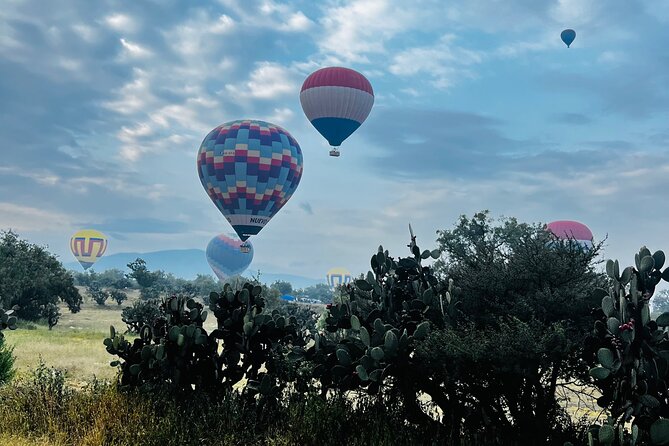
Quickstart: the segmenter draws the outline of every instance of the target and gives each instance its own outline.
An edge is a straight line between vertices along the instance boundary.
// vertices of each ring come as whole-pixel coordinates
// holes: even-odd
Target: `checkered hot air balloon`
[[[202,185],[210,198],[232,226],[243,242],[251,236],[257,234],[286,203],[294,193],[300,181],[303,170],[303,159],[302,152],[296,140],[284,129],[268,122],[253,120],[238,120],[225,123],[215,128],[204,139],[197,154],[197,169]]]
[[[246,253],[239,249],[243,242],[235,235],[220,234],[209,241],[206,250],[206,257],[207,261],[217,277],[222,281],[232,276],[240,274],[245,271],[252,261],[254,252],[250,242],[246,242],[249,248]]]
[[[106,251],[108,244],[107,237],[102,233],[95,230],[88,229],[78,231],[71,237],[70,244],[71,251],[77,260],[86,271],[90,267],[103,256]]]
[[[326,138],[333,148],[329,155],[339,156],[338,148],[344,140],[357,130],[370,113],[374,100],[374,94],[370,82],[360,73],[351,69],[340,67],[329,67],[318,70],[307,77],[303,84],[300,95],[300,101],[305,115],[321,135]]]
[[[564,221],[555,221],[547,224],[546,229],[556,236],[559,239],[566,241],[574,241],[579,244],[584,248],[588,250],[592,249],[594,236],[589,228],[580,222],[566,220]]]

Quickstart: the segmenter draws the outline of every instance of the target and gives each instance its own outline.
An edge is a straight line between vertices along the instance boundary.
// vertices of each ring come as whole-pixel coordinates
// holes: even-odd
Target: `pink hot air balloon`
[[[593,245],[593,235],[590,229],[585,225],[576,221],[563,220],[561,221],[555,221],[547,224],[546,229],[560,239],[565,240],[574,240],[587,249],[592,249]]]

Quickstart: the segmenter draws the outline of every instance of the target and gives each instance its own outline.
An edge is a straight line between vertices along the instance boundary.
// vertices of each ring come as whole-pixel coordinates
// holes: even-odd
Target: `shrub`
[[[134,302],[131,307],[127,307],[122,310],[122,321],[126,323],[128,332],[138,334],[141,328],[145,325],[152,326],[155,320],[160,317],[160,301],[156,299],[151,299],[149,300],[142,300]]]
[[[13,348],[6,345],[4,337],[0,337],[0,385],[5,384],[10,381],[13,377],[15,372],[14,367],[14,363]]]
[[[60,261],[45,249],[21,239],[14,232],[0,232],[0,306],[7,308],[17,308],[16,313],[22,319],[34,321],[48,317],[53,305],[57,305],[59,301],[65,302],[72,313],[79,311],[82,298],[75,286],[72,275],[64,269]]]
[[[87,291],[94,302],[101,306],[104,306],[107,300],[110,296],[109,292],[101,288],[98,283],[94,282],[87,286]]]
[[[116,289],[112,289],[109,293],[111,299],[115,301],[120,306],[123,302],[127,300],[128,298],[127,294],[122,291]]]

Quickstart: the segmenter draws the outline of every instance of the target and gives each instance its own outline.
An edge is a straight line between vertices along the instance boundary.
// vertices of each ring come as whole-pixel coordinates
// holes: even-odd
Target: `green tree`
[[[295,292],[298,297],[304,298],[315,299],[321,302],[326,303],[332,303],[334,296],[334,294],[331,288],[326,284],[316,284]]]
[[[49,317],[53,313],[52,308],[60,301],[66,303],[70,311],[76,314],[80,309],[82,298],[74,284],[73,277],[62,265],[55,256],[42,247],[21,239],[15,232],[0,232],[0,305],[6,308],[17,308],[16,314],[20,318],[28,320],[36,320]]]
[[[607,283],[606,277],[594,268],[601,243],[590,250],[583,250],[575,244],[557,243],[541,224],[524,224],[511,217],[494,222],[485,211],[468,218],[462,215],[455,229],[439,231],[438,243],[443,255],[436,265],[437,270],[454,282],[458,290],[459,304],[451,325],[433,332],[417,352],[424,362],[426,375],[433,376],[447,391],[449,424],[454,439],[466,432],[497,430],[507,439],[527,444],[544,444],[549,439],[556,441],[555,420],[563,416],[557,398],[557,391],[562,381],[587,382],[587,367],[581,359],[583,341],[591,329],[591,310],[600,303],[592,295],[594,289]]]
[[[277,280],[272,285],[271,283],[271,288],[273,288],[279,291],[280,295],[284,295],[288,294],[289,295],[293,293],[293,289],[292,284],[286,281]]]

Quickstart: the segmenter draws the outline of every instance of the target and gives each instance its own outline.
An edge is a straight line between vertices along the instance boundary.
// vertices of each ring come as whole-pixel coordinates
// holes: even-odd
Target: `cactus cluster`
[[[4,337],[2,331],[6,329],[15,330],[17,327],[17,317],[13,315],[14,311],[12,310],[4,310],[0,308],[0,337]]]
[[[112,367],[120,367],[120,384],[132,386],[169,384],[183,391],[197,388],[230,389],[244,378],[248,380],[244,391],[251,396],[261,393],[265,396],[277,395],[280,390],[272,376],[273,359],[283,356],[277,352],[287,345],[303,345],[296,317],[285,318],[276,312],[269,314],[264,312],[264,301],[261,295],[262,288],[248,283],[235,293],[227,283],[222,293],[211,293],[209,300],[209,311],[200,303],[191,298],[173,296],[163,300],[160,308],[161,314],[151,325],[146,324],[139,331],[139,337],[131,343],[111,326],[110,337],[104,340],[107,351],[121,359],[111,362]],[[209,334],[202,325],[211,311],[217,320],[217,328]],[[267,371],[260,371],[263,365]]]
[[[666,329],[669,324],[669,313],[664,313],[652,321],[649,302],[660,280],[669,281],[669,268],[662,269],[665,263],[665,254],[661,251],[651,252],[644,246],[635,257],[635,267],[627,267],[621,273],[618,261],[609,260],[605,266],[611,284],[608,290],[599,288],[595,291],[601,299],[601,310],[594,326],[592,350],[596,355],[596,366],[590,369],[590,374],[603,395],[597,401],[600,406],[609,410],[610,416],[608,422],[601,426],[594,426],[589,434],[590,444],[594,444],[595,438],[601,445],[669,444],[669,397],[669,333]],[[631,430],[625,430],[625,423],[631,423]]]
[[[410,246],[412,256],[395,260],[381,245],[377,253],[373,255],[370,262],[372,270],[366,276],[345,287],[341,303],[328,305],[324,332],[313,335],[313,341],[303,353],[293,352],[292,359],[299,360],[307,359],[314,364],[313,375],[320,382],[322,393],[331,388],[343,391],[364,388],[368,394],[375,395],[392,381],[407,386],[413,386],[420,374],[420,368],[413,354],[416,342],[423,339],[428,335],[431,325],[443,327],[456,304],[451,298],[453,283],[441,283],[433,274],[430,268],[422,265],[422,261],[431,257],[435,259],[439,257],[439,251],[420,251],[413,237]]]

